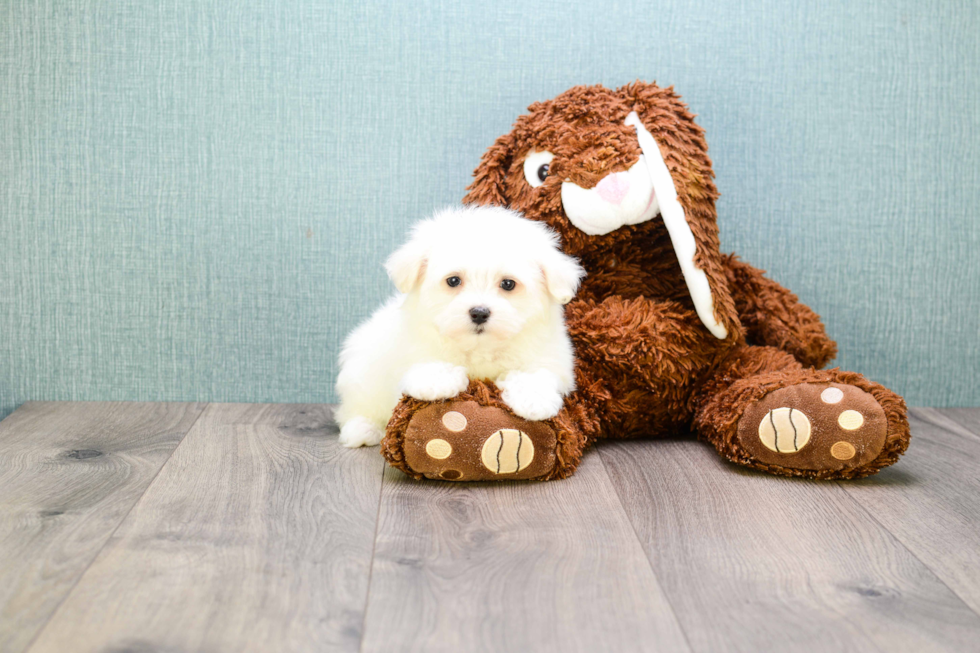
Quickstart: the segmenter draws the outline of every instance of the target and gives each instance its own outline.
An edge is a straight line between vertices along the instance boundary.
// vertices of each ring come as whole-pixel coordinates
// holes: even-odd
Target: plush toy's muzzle
[[[589,235],[605,235],[625,225],[638,224],[650,220],[660,212],[645,156],[641,157],[628,171],[610,173],[601,179],[594,187],[586,189],[570,180],[563,181],[561,189],[562,206],[568,219],[575,227]]]

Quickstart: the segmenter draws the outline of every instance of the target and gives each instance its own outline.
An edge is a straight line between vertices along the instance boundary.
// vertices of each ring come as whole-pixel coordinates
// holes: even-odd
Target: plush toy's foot
[[[872,395],[852,385],[836,383],[803,383],[775,390],[747,408],[738,423],[737,437],[741,448],[755,460],[764,464],[801,470],[836,472],[860,467],[874,461],[884,447],[888,425],[885,412]]]
[[[427,402],[404,396],[395,409],[381,444],[381,451],[390,464],[413,477],[457,481],[513,480],[548,480],[568,477],[573,474],[589,442],[580,425],[589,422],[583,409],[568,406],[569,399],[556,417],[542,421],[528,421],[514,415],[502,399],[499,389],[491,382],[473,380],[467,389],[450,401]]]
[[[483,406],[471,400],[434,403],[416,412],[408,424],[401,439],[401,468],[414,476],[453,481],[541,479],[549,476],[556,466],[556,433],[547,423],[526,421],[501,408]]]
[[[700,437],[710,442],[724,457],[737,464],[778,475],[823,479],[850,479],[868,476],[896,462],[909,446],[910,434],[905,403],[899,395],[857,373],[839,370],[817,370],[804,368],[787,353],[768,347],[744,346],[736,351],[706,384],[693,423]]]
[[[526,479],[545,477],[555,467],[555,432],[544,423],[526,421],[500,408],[482,406],[473,401],[450,401],[429,406],[418,412],[411,421],[404,435],[404,460],[411,469],[429,478],[456,481]]]

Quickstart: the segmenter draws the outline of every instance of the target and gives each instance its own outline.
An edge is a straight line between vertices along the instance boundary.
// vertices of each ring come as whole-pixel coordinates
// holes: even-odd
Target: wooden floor
[[[385,465],[376,448],[351,451],[338,446],[329,406],[129,403],[29,403],[0,423],[0,648],[1,652],[368,651],[957,651],[980,650],[980,409],[914,409],[912,446],[900,464],[859,482],[812,482],[770,477],[725,464],[708,446],[689,440],[607,444],[589,453],[573,479],[546,483],[457,484],[413,481]]]

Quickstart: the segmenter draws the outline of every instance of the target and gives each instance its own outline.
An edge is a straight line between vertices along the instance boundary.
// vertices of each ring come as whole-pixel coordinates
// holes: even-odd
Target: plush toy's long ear
[[[540,264],[548,292],[561,304],[568,304],[577,292],[580,283],[587,273],[576,259],[562,253],[556,249],[549,249],[548,255],[541,260]]]
[[[428,252],[423,239],[416,234],[408,242],[393,253],[386,261],[385,267],[389,276],[395,285],[399,292],[407,294],[413,290],[423,277],[427,260]]]
[[[474,172],[474,181],[467,188],[467,193],[462,200],[463,204],[508,206],[505,190],[506,176],[512,162],[513,154],[514,137],[511,132],[496,139],[494,143],[484,154],[478,167]]]
[[[715,207],[717,192],[713,182],[713,173],[702,130],[694,122],[694,117],[670,88],[662,89],[653,84],[639,82],[619,89],[633,108],[625,123],[636,128],[638,141],[646,159],[664,223],[668,231],[689,292],[702,323],[717,338],[724,339],[738,330],[739,320],[722,265]]]

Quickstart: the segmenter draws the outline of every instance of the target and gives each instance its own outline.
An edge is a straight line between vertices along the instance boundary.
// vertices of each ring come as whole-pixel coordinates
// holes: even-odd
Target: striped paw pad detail
[[[778,453],[796,453],[810,441],[811,427],[810,420],[802,411],[788,407],[780,407],[767,412],[759,425],[759,436],[763,444],[769,449]]]
[[[501,429],[492,434],[485,442],[482,448],[481,459],[484,466],[490,471],[496,474],[511,474],[525,469],[532,461],[534,457],[534,447],[531,439],[518,429]]]

